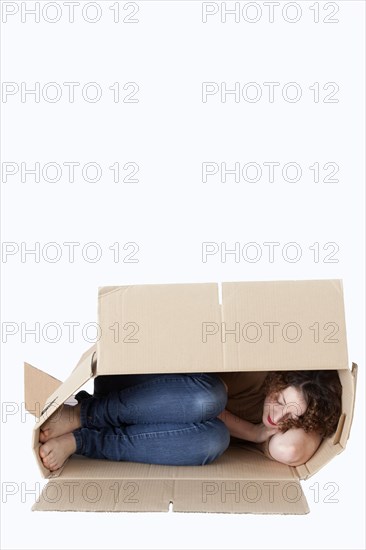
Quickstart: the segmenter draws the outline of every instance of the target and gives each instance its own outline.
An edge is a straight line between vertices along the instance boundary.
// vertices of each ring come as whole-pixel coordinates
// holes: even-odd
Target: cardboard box
[[[215,283],[143,285],[100,287],[98,298],[98,318],[102,333],[99,341],[84,353],[64,384],[25,362],[25,392],[26,408],[38,417],[33,433],[33,451],[43,476],[50,479],[32,510],[117,511],[167,511],[171,502],[174,511],[195,512],[260,513],[303,514],[309,511],[300,483],[318,471],[346,447],[353,417],[357,364],[349,370],[342,280],[301,280],[296,281],[234,282],[222,283],[222,301],[218,298],[221,288]],[[38,455],[40,427],[48,417],[91,378],[101,375],[136,373],[297,370],[338,369],[342,387],[342,412],[336,433],[322,442],[318,450],[306,464],[293,468],[271,460],[250,448],[230,446],[218,460],[205,466],[165,466],[91,459],[74,454],[56,473],[45,469]]]

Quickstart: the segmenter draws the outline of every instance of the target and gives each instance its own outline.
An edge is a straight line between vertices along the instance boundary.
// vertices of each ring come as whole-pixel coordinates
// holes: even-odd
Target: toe
[[[44,465],[48,468],[50,469],[51,464],[54,462],[54,459],[51,453],[49,453],[43,460]]]
[[[47,468],[48,468],[49,464],[48,458],[46,457],[44,458],[42,458],[43,465]]]
[[[44,445],[42,445],[39,450],[40,457],[43,459],[44,458],[47,456],[47,453],[45,449],[44,450]]]
[[[58,462],[56,458],[52,457],[49,461],[48,464],[48,468],[52,471],[58,469]]]
[[[39,453],[42,459],[48,456],[51,451],[51,450],[47,444],[48,443],[41,445],[40,450],[39,448]]]

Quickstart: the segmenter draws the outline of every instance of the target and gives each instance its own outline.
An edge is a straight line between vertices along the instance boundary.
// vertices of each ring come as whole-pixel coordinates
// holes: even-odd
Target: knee
[[[201,462],[202,465],[211,463],[224,453],[228,447],[230,443],[230,435],[229,431],[224,423],[219,419],[215,418],[215,419],[207,421],[206,424],[208,431],[208,438],[207,445],[203,458]]]
[[[225,408],[227,404],[228,398],[228,392],[226,384],[219,378],[215,376],[216,380],[215,391],[217,395],[217,400],[220,408],[220,412],[222,412]]]
[[[202,390],[196,393],[197,400],[196,405],[202,412],[202,421],[216,418],[226,407],[228,397],[226,388],[221,379],[214,375],[208,374],[204,374],[199,376],[196,380]]]

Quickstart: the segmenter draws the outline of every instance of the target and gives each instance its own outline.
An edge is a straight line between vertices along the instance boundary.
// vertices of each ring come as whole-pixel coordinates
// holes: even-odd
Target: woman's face
[[[280,421],[284,421],[290,418],[296,419],[297,418],[305,413],[307,408],[307,403],[301,390],[293,386],[288,386],[276,394],[268,395],[264,402],[262,421],[264,425],[270,428],[276,427]]]

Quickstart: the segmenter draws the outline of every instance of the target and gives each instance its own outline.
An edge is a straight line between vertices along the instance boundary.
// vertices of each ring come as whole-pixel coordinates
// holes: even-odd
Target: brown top
[[[237,416],[255,424],[261,423],[265,396],[264,391],[264,380],[269,372],[260,372],[251,371],[247,372],[235,372],[217,373],[228,387],[228,399],[226,409]],[[241,445],[249,446],[258,450],[268,458],[274,461],[269,452],[269,439],[262,443],[249,443],[235,437],[231,437],[231,442]]]
[[[221,379],[225,382],[228,387],[228,400],[226,408],[229,411],[239,417],[253,423],[260,423],[262,419],[263,405],[265,396],[264,393],[264,381],[268,372],[252,372],[236,372],[218,373]]]

